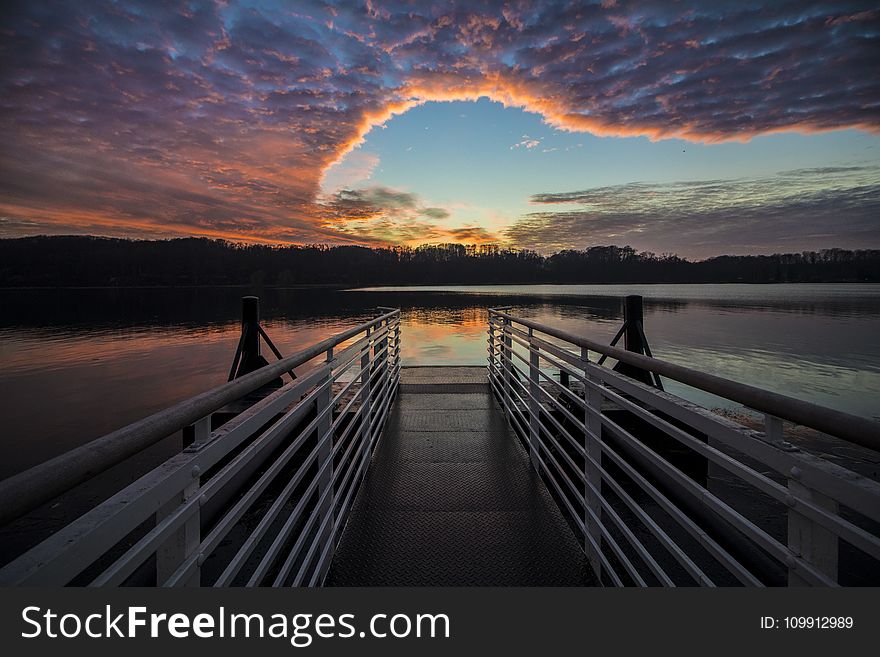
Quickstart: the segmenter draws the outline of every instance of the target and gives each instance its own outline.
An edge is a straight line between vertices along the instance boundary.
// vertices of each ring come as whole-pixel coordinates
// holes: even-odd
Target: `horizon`
[[[0,242],[31,239],[91,239],[130,242],[168,242],[186,240],[205,240],[233,246],[251,246],[278,249],[311,249],[360,248],[368,250],[416,251],[433,248],[446,248],[458,246],[468,249],[494,248],[509,252],[532,253],[543,259],[548,259],[565,252],[585,253],[592,249],[615,249],[622,250],[631,249],[636,256],[663,258],[673,258],[692,263],[697,263],[724,257],[736,258],[798,256],[809,253],[843,252],[854,253],[868,253],[880,251],[880,248],[861,248],[849,249],[838,246],[829,246],[818,249],[807,249],[796,251],[780,251],[764,253],[719,253],[698,257],[689,257],[669,252],[658,253],[648,250],[636,249],[629,244],[593,244],[578,248],[570,248],[547,252],[495,242],[472,243],[460,242],[426,242],[412,246],[404,244],[380,244],[376,245],[362,244],[304,243],[269,243],[229,240],[224,238],[189,235],[149,238],[67,233],[68,234],[38,234],[9,237],[0,235]]]
[[[874,73],[880,11],[867,2],[812,2],[789,5],[652,5],[613,0],[563,7],[547,2],[526,8],[491,2],[474,9],[438,3],[414,7],[393,1],[359,6],[315,0],[290,7],[282,3],[195,3],[187,8],[85,2],[53,8],[40,2],[3,10],[0,153],[0,237],[74,233],[149,239],[194,236],[248,243],[394,245],[489,243],[546,253],[598,243],[627,243],[640,251],[671,252],[688,259],[837,248],[880,248],[880,83]]]

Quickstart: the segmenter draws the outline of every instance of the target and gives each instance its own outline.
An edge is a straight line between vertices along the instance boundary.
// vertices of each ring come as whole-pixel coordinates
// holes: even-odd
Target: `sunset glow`
[[[700,257],[725,252],[754,253],[831,246],[880,247],[880,85],[875,74],[880,12],[865,2],[814,2],[754,7],[740,3],[530,3],[338,3],[315,0],[307,2],[194,2],[175,6],[130,2],[34,3],[2,9],[2,93],[0,103],[0,237],[69,233],[151,238],[195,235],[258,243],[417,244],[440,242],[493,243],[545,251],[613,243]],[[413,116],[422,121],[432,143],[414,147]]]

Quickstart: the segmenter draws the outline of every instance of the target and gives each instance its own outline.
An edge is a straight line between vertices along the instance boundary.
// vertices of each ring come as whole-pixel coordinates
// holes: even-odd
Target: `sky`
[[[872,2],[831,1],[715,2],[604,0],[600,2],[304,2],[5,2],[0,10],[0,238],[40,234],[90,234],[137,238],[214,237],[250,242],[354,244],[493,243],[545,253],[609,243],[700,259],[722,253],[767,253],[828,248],[880,248],[880,12]]]

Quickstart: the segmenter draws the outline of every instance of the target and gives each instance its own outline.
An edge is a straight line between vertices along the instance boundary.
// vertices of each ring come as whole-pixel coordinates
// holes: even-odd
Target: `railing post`
[[[372,442],[375,429],[374,420],[378,420],[381,403],[381,396],[384,383],[385,374],[383,349],[386,342],[386,336],[380,336],[373,346],[373,357],[372,370],[379,370],[379,376],[375,379],[376,385],[371,391],[375,396],[376,408],[376,412],[375,416],[371,415],[369,419],[369,435]],[[379,322],[376,330],[381,331],[383,327],[383,322]]]
[[[535,469],[540,472],[539,460],[540,452],[540,417],[541,407],[539,395],[540,382],[539,377],[539,356],[536,346],[532,343],[533,329],[528,328],[529,344],[529,398],[528,402],[529,410],[529,436],[530,458]]]
[[[787,545],[794,555],[798,556],[834,581],[838,579],[838,551],[839,543],[837,535],[797,511],[795,501],[799,498],[813,503],[835,514],[839,513],[839,505],[835,500],[807,487],[800,481],[802,473],[795,465],[788,473],[787,486],[791,494],[787,522]],[[784,439],[784,429],[782,419],[765,413],[765,436],[773,444],[779,445]],[[788,565],[788,586],[808,586],[811,584],[797,572],[796,562],[793,558]]]
[[[390,351],[389,340],[390,329],[389,320],[386,319],[382,324],[386,332],[380,341],[379,348],[380,352],[384,350],[384,354],[381,356],[380,363],[382,373],[380,376],[380,380],[384,382],[387,376]]]
[[[788,510],[788,546],[790,550],[815,567],[835,582],[838,578],[838,555],[839,541],[837,535],[793,509]],[[807,500],[835,514],[839,513],[839,505],[835,500],[806,487],[794,478],[789,477],[788,487],[793,496]],[[793,564],[789,564],[788,581],[789,586],[805,586],[809,583],[799,575]]]
[[[505,409],[508,415],[508,421],[512,424],[514,411],[512,393],[512,380],[513,374],[512,351],[512,328],[510,319],[505,317],[503,321],[501,348],[501,359],[503,375],[503,393],[505,404]]]
[[[319,554],[323,554],[328,542],[333,541],[335,521],[334,514],[335,508],[333,488],[334,484],[333,445],[332,425],[333,419],[332,406],[332,368],[329,364],[333,359],[333,348],[327,351],[328,372],[326,378],[322,377],[319,384],[325,388],[316,396],[316,413],[320,416],[325,413],[318,421],[316,429],[318,449],[317,468],[325,467],[320,477],[318,494],[319,498],[326,495],[318,510],[318,527],[328,518],[324,531],[320,539],[320,549]],[[323,570],[320,574],[318,581],[322,583],[330,562],[329,556],[324,562]]]
[[[371,448],[370,442],[371,408],[371,382],[370,375],[372,370],[371,363],[372,337],[373,329],[368,326],[366,334],[367,340],[362,352],[360,365],[361,369],[361,425],[360,430],[362,437],[363,445],[364,459],[368,461]],[[363,473],[367,472],[365,467]]]
[[[160,586],[177,571],[178,567],[199,548],[201,541],[201,521],[200,506],[195,513],[161,545],[156,550],[156,585]],[[159,523],[184,503],[200,494],[200,478],[202,473],[199,465],[194,465],[191,472],[192,479],[188,485],[158,510],[155,514],[155,523]],[[206,416],[193,425],[194,442],[189,449],[195,449],[206,443],[210,434],[211,416]],[[200,586],[201,582],[200,574],[201,562],[199,561],[193,574],[185,582],[186,586]]]
[[[400,320],[398,314],[392,322],[393,330],[391,334],[394,338],[392,343],[393,347],[393,358],[391,363],[392,369],[396,369],[399,364],[400,358]]]
[[[488,357],[490,376],[495,364],[494,360],[495,356],[494,343],[495,342],[493,317],[491,310],[488,315]]]
[[[600,381],[590,373],[589,354],[587,348],[581,348],[581,356],[582,366],[586,382],[584,396],[586,404],[585,415],[585,424],[587,431],[584,436],[584,449],[589,458],[585,460],[585,508],[584,523],[588,537],[597,545],[601,547],[601,534],[599,525],[591,514],[595,514],[595,518],[601,518],[601,503],[602,481],[600,469],[595,464],[601,464],[602,454],[601,445],[602,423],[601,419],[602,395],[599,389]],[[595,574],[601,578],[601,563],[598,553],[589,540],[585,539],[585,552]]]

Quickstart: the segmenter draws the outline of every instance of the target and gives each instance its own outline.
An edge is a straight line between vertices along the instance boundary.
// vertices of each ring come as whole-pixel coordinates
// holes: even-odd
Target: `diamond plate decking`
[[[510,435],[506,422],[490,392],[484,368],[430,368],[406,368],[402,371],[400,392],[337,549],[326,584],[340,586],[400,585],[405,586],[540,585],[548,586],[593,585],[585,555],[518,441]]]

